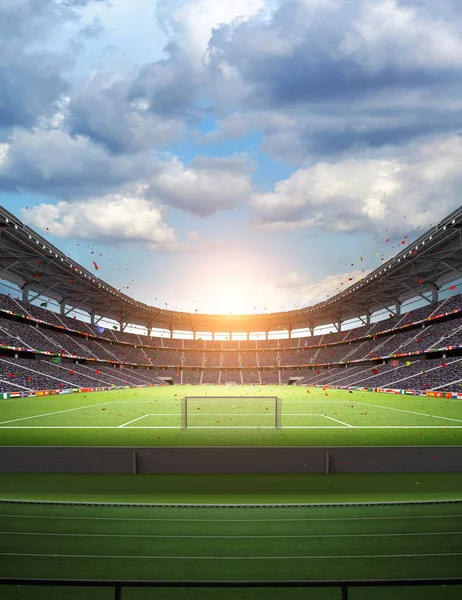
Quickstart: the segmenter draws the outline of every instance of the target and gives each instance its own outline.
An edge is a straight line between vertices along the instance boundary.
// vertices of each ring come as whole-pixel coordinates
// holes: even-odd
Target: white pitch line
[[[125,426],[135,422],[146,417],[150,416],[149,414],[145,414],[133,420],[123,424],[117,427],[120,428],[125,427]]]
[[[287,518],[283,519],[279,518],[265,519],[206,519],[174,518],[156,518],[150,517],[146,518],[128,517],[130,518],[118,517],[75,516],[42,515],[2,514],[0,514],[0,518],[6,517],[11,518],[53,519],[66,520],[86,520],[109,521],[152,521],[205,523],[228,522],[253,523],[256,522],[303,522],[332,521],[361,521],[392,520],[421,519],[462,518],[462,514],[444,515],[421,515],[411,516],[407,515],[399,516],[344,517],[318,518]]]
[[[353,428],[353,426],[345,423],[341,421],[327,415],[323,414],[322,416],[329,419],[339,423],[347,427]]]
[[[446,420],[459,422],[462,423],[462,419],[457,419],[445,417],[412,411],[397,408],[389,407],[378,405],[357,401],[354,403],[367,406],[384,409],[397,411],[402,413],[406,413],[433,418],[437,418]]]
[[[170,560],[174,559],[187,560],[288,560],[298,559],[303,560],[325,559],[329,560],[336,559],[345,559],[400,558],[433,557],[462,556],[462,552],[445,553],[392,554],[370,555],[326,555],[286,556],[177,556],[155,555],[90,555],[86,554],[82,555],[66,554],[14,553],[1,552],[0,556],[53,558],[57,558],[110,559],[136,559],[156,560],[163,559]]]
[[[106,405],[107,404],[115,402],[113,400],[107,402],[91,405],[58,411],[42,414],[36,415],[0,422],[0,426],[4,424],[9,423],[32,419],[47,416],[64,413],[77,410],[81,410],[87,408],[92,408],[98,406]]]
[[[50,430],[71,429],[75,430],[79,429],[86,430],[116,430],[121,428],[121,426],[22,426],[2,426],[0,423],[0,430],[7,429],[19,430],[26,429],[43,429]],[[413,429],[440,429],[444,428],[449,429],[462,429],[462,425],[458,426],[451,425],[417,426],[396,425],[387,426],[383,425],[371,426],[355,426],[347,425],[348,427],[356,429],[398,429],[402,430]],[[277,429],[273,426],[221,426],[200,426],[187,428],[188,430],[231,429],[235,430],[250,429]],[[281,426],[283,430],[296,429],[326,429],[330,430],[337,429],[345,429],[345,425],[339,426],[307,426],[309,425],[295,426]],[[157,426],[140,426],[135,428],[136,430],[175,429],[181,429],[179,425],[172,426],[161,425]]]
[[[354,534],[322,534],[318,535],[314,534],[310,535],[179,535],[131,534],[103,534],[70,533],[16,532],[2,531],[0,534],[5,535],[16,535],[62,537],[84,537],[135,538],[174,539],[256,539],[289,539],[300,538],[304,539],[365,537],[393,537],[449,535],[462,535],[462,532],[452,532],[394,533]]]
[[[353,426],[354,429],[417,429],[441,429],[444,427],[448,429],[461,429],[462,426],[447,425],[423,426],[414,426],[400,425],[392,426],[379,425],[375,426]],[[334,426],[327,427],[321,426],[288,426],[290,427],[283,426],[282,429],[344,429],[344,427]]]

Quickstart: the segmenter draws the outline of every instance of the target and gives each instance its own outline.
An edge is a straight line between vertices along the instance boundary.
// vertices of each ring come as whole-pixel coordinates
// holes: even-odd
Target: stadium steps
[[[81,330],[88,331],[91,335],[95,335],[95,331],[90,328],[89,324],[84,321],[79,320],[79,322],[78,322],[81,329]],[[84,327],[81,327],[82,326]]]
[[[431,349],[440,347],[441,341],[445,343],[442,345],[446,345],[446,341],[450,341],[450,338],[458,333],[462,331],[462,323],[460,326],[455,329],[454,329],[452,333],[445,336],[444,335],[439,338],[436,342],[429,346],[428,349]]]
[[[0,326],[0,331],[1,331],[3,335],[2,336],[3,340],[2,341],[7,343],[8,345],[12,345],[16,346],[19,338],[18,338],[7,330],[7,329],[2,326]],[[28,344],[27,347],[31,347]],[[23,341],[22,343],[26,345]]]
[[[78,369],[75,368],[75,365],[72,365],[72,368],[69,368],[63,365],[59,365],[52,363],[48,361],[41,361],[46,363],[49,366],[54,365],[52,366],[58,370],[60,369],[66,372],[66,375],[72,377],[70,373],[71,370],[75,371],[80,377],[86,377],[89,381],[88,386],[92,387],[96,385],[98,388],[99,380],[93,376],[81,373]],[[73,383],[73,387],[75,387],[75,383]]]
[[[61,351],[61,346],[52,339],[45,335],[45,333],[38,327],[36,327],[35,330],[36,333],[40,334],[43,338],[47,340],[48,343],[56,347],[57,348],[57,352],[60,353]]]
[[[406,352],[406,347],[410,344],[414,343],[415,340],[420,338],[421,335],[422,337],[422,330],[418,330],[416,334],[404,343],[401,344],[388,353],[390,355],[395,354],[399,352]],[[430,328],[433,326],[431,325],[428,327]]]
[[[362,367],[362,371],[361,371],[353,376],[359,375],[359,379],[354,379],[343,385],[366,385],[369,387],[374,387],[374,379],[382,377],[386,374],[388,369],[388,365],[384,365],[383,363],[375,366],[371,365]],[[380,372],[377,374],[371,374],[371,369],[376,367]],[[406,366],[402,366],[397,368],[402,368]],[[380,370],[381,366],[384,369]],[[393,370],[390,366],[390,370]]]
[[[462,379],[452,381],[444,383],[443,385],[431,388],[431,391],[435,391],[440,390],[444,388],[449,386],[453,386],[456,384],[462,385]]]
[[[32,318],[34,318],[34,316],[29,312],[24,304],[11,296],[10,299],[18,306],[19,312],[24,314],[24,313]]]
[[[9,332],[6,328],[2,327],[0,327],[1,330],[5,332],[8,336],[14,340],[21,342],[22,346],[25,347],[29,348],[33,350],[37,350],[31,346],[31,345],[27,343],[18,336],[14,335],[14,334]],[[17,345],[16,343],[15,341],[15,345]]]
[[[83,357],[84,356],[90,355],[96,358],[98,358],[90,349],[85,346],[84,346],[78,342],[75,338],[67,334],[63,334],[67,339],[71,341],[71,343],[77,345],[80,349],[84,351]],[[74,351],[67,350],[67,352],[73,355],[77,353]]]
[[[18,388],[18,390],[32,391],[36,391],[34,390],[26,387],[22,385],[16,384],[7,380],[0,378],[0,383],[2,383],[7,384],[8,390],[9,391],[13,391],[15,390],[10,390],[11,387]]]
[[[409,380],[421,375],[420,370],[419,372],[407,377],[392,381],[389,383],[387,383],[385,387],[388,387],[397,383]],[[428,373],[442,368],[440,365],[435,367],[425,368],[425,371]],[[450,365],[461,362],[459,358],[455,360],[446,362],[447,365]],[[417,361],[413,364],[419,363],[424,364],[424,361]],[[430,391],[438,388],[426,388]],[[448,386],[448,383],[443,384]],[[443,386],[437,386],[440,387],[445,387]]]
[[[97,341],[96,340],[92,340],[92,344],[93,343],[101,349],[103,353],[102,357],[94,353],[90,350],[88,351],[92,352],[93,356],[94,356],[100,359],[103,358],[104,361],[104,353],[105,353],[113,357],[115,360],[120,361],[120,357],[113,353],[110,349],[103,346]]]
[[[141,352],[145,358],[147,363],[148,364],[152,365],[153,364],[151,360],[142,347],[140,347]]]
[[[409,376],[394,380],[392,376],[395,376],[397,371],[402,369],[406,370],[409,368],[405,364],[391,369],[389,371],[391,379],[382,383],[378,387],[390,387],[399,382],[405,381],[413,378],[420,375],[421,373],[420,369],[424,363],[421,360],[413,362],[413,366],[419,366],[419,371]],[[372,379],[377,378],[384,377],[388,372],[382,373],[379,372],[379,374],[360,379],[351,385],[362,385],[366,384],[368,388],[369,387],[375,387],[372,381],[372,386],[368,381]],[[428,372],[435,369],[434,368],[428,368],[424,369]]]
[[[75,370],[81,374],[85,376],[90,376],[94,377],[95,373],[95,368],[87,365],[82,364],[78,364]],[[111,385],[110,376],[105,370],[105,366],[99,365],[94,365],[100,367],[97,369],[101,371],[101,375],[98,375],[97,379],[101,384],[106,385]],[[121,385],[123,382],[123,380],[120,380]],[[117,379],[117,376],[113,377]]]
[[[318,348],[314,355],[312,357],[310,361],[312,364],[315,363],[315,360],[317,356],[321,350],[321,348]],[[324,337],[323,335],[322,337]]]
[[[43,376],[48,378],[60,382],[58,383],[66,384],[73,388],[79,388],[83,386],[77,385],[73,382],[70,382],[36,370],[21,364],[20,369],[28,371],[37,375]],[[18,364],[11,361],[5,358],[0,358],[0,361],[6,363],[13,365],[16,368],[18,368]]]
[[[69,329],[69,324],[67,323],[62,319],[61,318],[59,314],[55,313],[55,315],[61,325],[67,329]],[[80,325],[80,320],[79,322],[79,327]]]
[[[389,336],[384,336],[383,341],[382,341],[376,345],[375,344],[374,351],[375,352],[374,356],[380,356],[380,355],[377,351],[383,346],[387,343],[391,341],[396,334],[393,334]],[[365,355],[360,358],[364,360],[368,358],[368,357],[369,356]]]

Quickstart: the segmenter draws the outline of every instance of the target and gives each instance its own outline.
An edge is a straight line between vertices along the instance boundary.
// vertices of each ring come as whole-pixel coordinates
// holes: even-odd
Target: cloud
[[[183,133],[185,122],[190,118],[194,118],[194,91],[198,83],[195,73],[189,69],[187,63],[173,48],[169,57],[164,60],[146,64],[138,69],[128,66],[125,59],[112,52],[90,74],[80,89],[75,89],[71,94],[66,117],[66,126],[73,135],[84,135],[103,146],[112,153],[132,153],[169,145]]]
[[[164,25],[170,30],[170,34],[176,34],[183,43],[196,58],[201,60],[207,47],[214,28],[223,24],[230,24],[235,21],[244,22],[261,13],[266,7],[266,0],[235,0],[231,2],[218,2],[214,0],[194,0],[184,3],[180,6],[171,8],[171,0],[161,0],[158,6],[159,15]]]
[[[460,205],[460,196],[462,189],[462,175],[460,169],[460,162],[462,158],[462,140],[458,135],[422,144],[411,144],[392,159],[381,159],[347,160],[331,163],[322,162],[294,172],[286,179],[276,183],[272,192],[253,194],[251,202],[259,225],[267,229],[288,229],[302,227],[317,227],[334,232],[351,232],[360,231],[374,233],[382,232],[385,227],[395,227],[396,221],[400,226],[407,215],[406,226],[414,230],[436,223],[443,213],[449,213]]]
[[[251,193],[250,173],[252,165],[245,156],[240,155],[228,158],[197,157],[187,166],[176,157],[159,158],[147,152],[111,155],[102,147],[84,136],[70,136],[58,126],[57,128],[35,128],[31,131],[17,130],[0,148],[0,190],[17,192],[24,191],[49,195],[63,200],[81,200],[85,197],[99,197],[135,186],[144,198],[201,216],[207,216],[222,210],[229,210],[248,199]]]
[[[188,250],[188,244],[179,242],[175,230],[164,222],[161,208],[144,199],[131,196],[124,196],[120,194],[105,197],[83,201],[70,202],[64,201],[53,204],[42,203],[21,211],[22,217],[25,222],[58,237],[65,238],[74,238],[103,242],[145,242],[150,250],[165,251]]]
[[[139,153],[121,156],[111,156],[101,147],[92,143],[89,139],[83,136],[71,137],[61,129],[37,127],[30,131],[21,129],[15,130],[8,140],[8,147],[0,164],[0,190],[28,191],[34,193],[51,195],[55,197],[65,199],[104,195],[111,191],[116,191],[119,187],[151,177],[157,172],[156,160],[151,156]]]
[[[180,118],[167,115],[159,115],[152,111],[151,101],[144,95],[139,95],[130,100],[130,89],[126,82],[118,80],[114,77],[97,71],[78,96],[73,98],[69,106],[69,118],[67,124],[73,134],[84,135],[99,143],[103,144],[111,153],[131,153],[168,145],[178,138],[183,131],[183,124]]]
[[[75,90],[71,95],[68,113],[68,127],[73,134],[85,135],[102,144],[111,152],[120,153],[164,146],[170,144],[182,134],[185,126],[196,127],[211,109],[204,106],[203,98],[207,95],[208,72],[203,58],[214,27],[223,23],[230,23],[237,19],[242,22],[260,12],[265,6],[264,0],[237,0],[231,3],[216,2],[212,0],[194,0],[172,9],[169,3],[161,3],[158,8],[159,18],[172,39],[166,47],[166,57],[143,65],[121,74],[119,66],[113,60],[109,68],[104,62],[96,67],[80,90]]]
[[[209,158],[198,156],[187,167],[176,158],[165,164],[162,172],[152,180],[149,193],[158,198],[170,206],[191,212],[201,216],[208,216],[220,210],[231,209],[249,198],[252,190],[250,176],[251,165],[244,156],[237,156],[229,158]]]
[[[337,154],[345,151],[405,144],[418,137],[437,135],[458,129],[462,113],[461,93],[462,81],[462,44],[459,33],[462,22],[460,9],[449,10],[450,3],[437,3],[442,9],[439,18],[429,2],[398,2],[391,0],[342,2],[334,1],[282,0],[270,19],[255,19],[220,27],[214,31],[209,46],[209,66],[217,112],[221,117],[221,139],[257,129],[263,132],[263,149],[281,159],[300,162],[307,157]],[[218,135],[209,134],[208,141],[216,141]],[[226,102],[229,95],[233,100],[233,107]]]
[[[57,0],[38,1],[34,0],[0,0],[0,57],[0,129],[9,129],[15,126],[33,127],[41,117],[49,115],[55,111],[54,103],[63,94],[67,93],[70,87],[63,73],[73,66],[75,48],[68,47],[65,52],[47,50],[45,44],[53,31],[67,23],[78,21],[84,8],[88,5],[99,0],[71,0],[64,2]]]
[[[291,300],[298,299],[297,306],[310,306],[324,301],[338,293],[342,292],[350,286],[358,282],[369,274],[369,270],[357,270],[338,274],[330,275],[317,282],[311,282],[307,276],[301,275],[297,272],[292,272],[286,277],[273,283],[273,286],[276,291],[280,290],[287,295],[287,300]]]

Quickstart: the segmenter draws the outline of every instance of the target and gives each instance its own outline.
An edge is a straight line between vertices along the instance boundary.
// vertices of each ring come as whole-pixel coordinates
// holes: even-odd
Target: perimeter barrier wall
[[[187,474],[209,473],[312,474],[410,472],[462,472],[462,446],[410,447],[215,447],[4,447],[0,448],[0,472],[21,473],[112,473],[138,474],[182,473]]]
[[[125,588],[187,588],[232,589],[255,588],[266,589],[311,588],[333,588],[337,590],[337,598],[344,600],[349,600],[349,592],[352,588],[381,587],[393,588],[422,586],[429,587],[462,586],[462,578],[418,579],[400,579],[324,581],[319,580],[251,581],[236,580],[232,581],[170,581],[132,581],[88,580],[26,579],[0,578],[0,586],[42,586],[90,588],[111,588],[113,600],[122,600],[122,593]],[[445,594],[446,599],[450,596]]]

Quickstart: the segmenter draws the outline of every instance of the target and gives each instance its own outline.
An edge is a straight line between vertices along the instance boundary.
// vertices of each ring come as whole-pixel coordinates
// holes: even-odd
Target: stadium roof
[[[0,277],[19,286],[31,301],[39,296],[46,296],[65,306],[82,310],[98,318],[103,317],[126,323],[162,329],[203,332],[253,332],[301,329],[325,325],[365,315],[418,296],[430,291],[434,294],[443,286],[462,277],[462,206],[363,279],[328,300],[309,307],[291,311],[250,315],[218,315],[172,311],[143,304],[117,290],[71,259],[5,209],[0,206]]]

